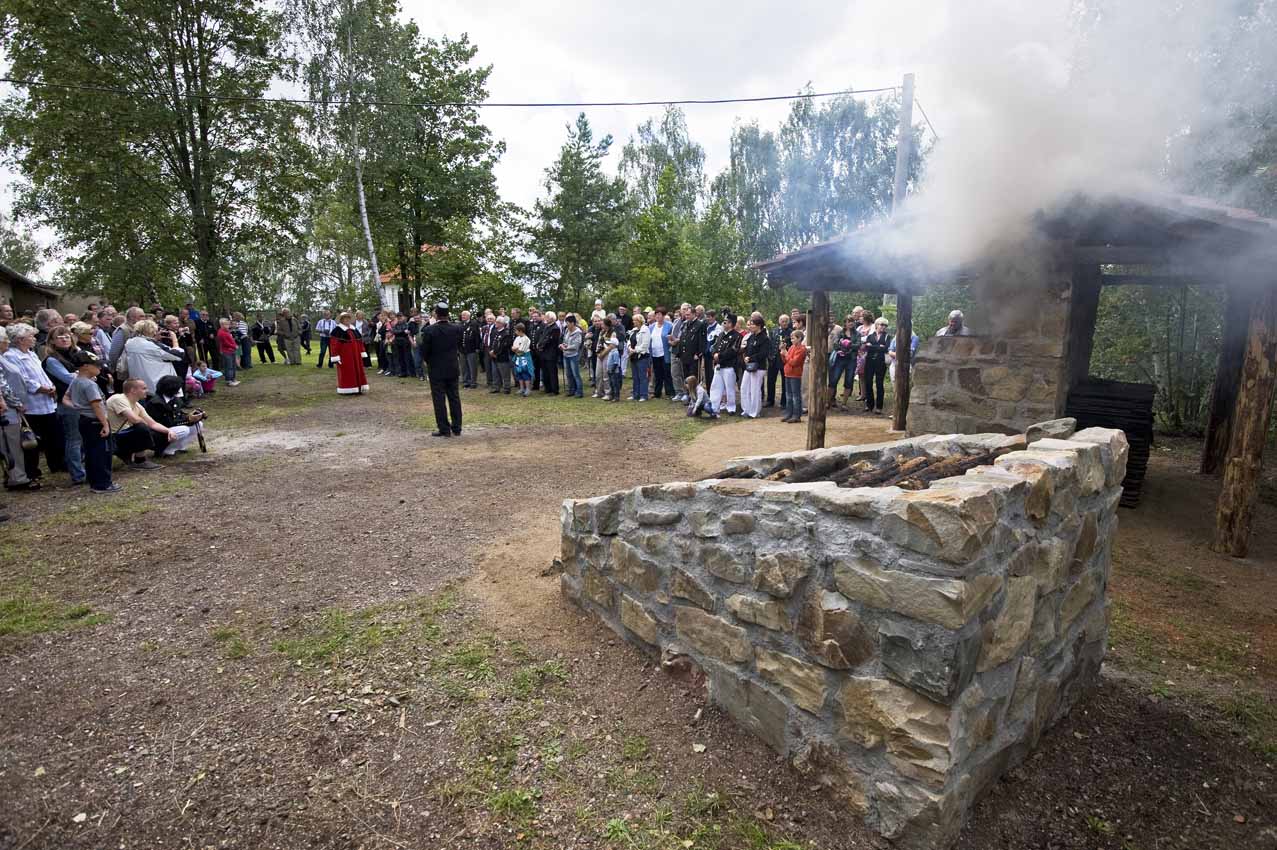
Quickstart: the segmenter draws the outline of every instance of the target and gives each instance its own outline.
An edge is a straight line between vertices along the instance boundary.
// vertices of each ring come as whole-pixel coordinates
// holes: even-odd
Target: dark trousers
[[[688,377],[697,377],[700,383],[700,377],[697,370],[699,363],[699,359],[695,357],[688,359],[681,360],[683,370],[684,380]],[[675,387],[674,391],[677,396],[686,393],[686,385]]]
[[[541,377],[546,394],[559,394],[559,384],[557,362],[557,356],[551,354],[547,360],[540,364]]]
[[[320,335],[319,340],[319,353],[318,357],[317,368],[322,367],[324,363],[325,354],[329,354],[329,341],[330,337],[327,335]],[[330,368],[334,368],[330,358],[328,365]],[[307,352],[309,355],[309,348]]]
[[[144,426],[129,426],[116,432],[112,439],[114,444],[113,451],[122,460],[127,463],[134,462],[134,455],[153,448],[152,432]]]
[[[776,398],[775,394],[777,379],[780,374],[780,363],[778,357],[773,357],[768,365],[766,379],[766,391],[765,402],[767,406],[774,406]],[[782,391],[781,405],[784,406],[785,398],[785,385],[782,380],[781,393]]]
[[[239,352],[239,365],[241,369],[252,369],[251,359],[252,349],[252,341],[247,337],[243,337],[238,340]]]
[[[269,341],[260,341],[256,343],[259,359],[259,363],[265,364],[268,358],[272,365],[275,361],[275,356],[273,348]]]
[[[619,401],[622,388],[622,382],[623,378],[622,373],[619,367],[615,367],[609,370],[607,375],[610,387],[612,401]]]
[[[714,373],[713,353],[707,353],[701,356],[703,369],[699,377],[701,385],[707,388],[712,384]]]
[[[105,490],[111,487],[112,483],[111,465],[112,459],[110,438],[102,438],[101,433],[101,425],[96,418],[80,416],[78,425],[82,444],[86,474],[90,487],[95,490]]]
[[[310,333],[304,333],[300,335],[300,344],[304,351],[309,356],[311,352],[310,337]],[[325,340],[326,338],[321,337],[321,340]],[[321,358],[322,360],[322,353]]]
[[[470,352],[462,354],[463,376],[462,384],[466,387],[477,387],[479,355],[479,352]]]
[[[440,432],[459,434],[462,428],[462,414],[458,378],[440,379],[432,379],[430,381],[431,394],[437,426]]]
[[[540,388],[543,378],[543,365],[539,354],[533,353],[532,359],[533,373],[533,379],[531,389],[535,390]]]
[[[412,356],[412,345],[407,339],[395,338],[393,346],[396,377],[410,377],[416,374]]]
[[[876,361],[866,360],[863,384],[866,394],[866,409],[871,410],[875,409],[882,410],[884,405],[884,380],[886,372],[886,361]]]
[[[652,395],[656,398],[662,398],[663,388],[670,395],[676,395],[673,387],[669,364],[663,356],[654,356],[652,360],[653,384]]]
[[[43,453],[50,472],[58,472],[65,471],[65,436],[56,413],[37,415],[27,413],[26,418],[38,441],[39,451]],[[29,476],[34,478],[33,471],[36,467],[28,465],[27,471]]]
[[[498,369],[496,364],[492,357],[486,352],[482,352],[482,363],[484,366],[486,377],[486,383],[488,387],[498,386]]]

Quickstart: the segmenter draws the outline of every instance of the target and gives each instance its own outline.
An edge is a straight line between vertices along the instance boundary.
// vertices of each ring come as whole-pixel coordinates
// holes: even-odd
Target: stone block
[[[891,498],[904,492],[898,488],[840,488],[833,486],[829,488],[811,492],[809,500],[812,506],[832,514],[849,517],[867,519],[878,515],[885,511]]]
[[[1032,522],[1042,525],[1050,514],[1054,490],[1054,478],[1042,468],[1035,468],[1026,472],[1025,477],[1028,487],[1025,497],[1025,514]]]
[[[906,622],[884,620],[879,630],[883,672],[887,678],[920,692],[939,703],[948,704],[966,687],[974,674],[982,643],[980,630],[974,629],[963,635],[955,631]]]
[[[679,637],[692,648],[713,658],[736,663],[746,662],[752,657],[753,647],[744,629],[697,608],[682,606],[675,606],[675,626]]]
[[[1008,578],[1003,606],[997,617],[985,626],[985,638],[977,668],[979,672],[984,672],[1007,662],[1018,654],[1030,635],[1036,603],[1037,580],[1030,576]]]
[[[745,584],[749,583],[752,575],[754,557],[752,552],[733,551],[723,546],[703,544],[700,553],[703,566],[713,576],[732,583]]]
[[[575,559],[577,554],[577,540],[576,536],[565,531],[561,536],[560,558],[564,564]]]
[[[1008,718],[1013,722],[1031,720],[1035,715],[1038,683],[1040,678],[1039,666],[1032,656],[1026,656],[1020,660],[1016,681],[1008,710]]]
[[[1076,457],[1076,468],[1083,495],[1097,493],[1105,486],[1106,474],[1099,445],[1083,441],[1063,440],[1044,438],[1032,444],[1032,450],[1037,452],[1048,451],[1073,452]]]
[[[723,518],[721,525],[722,532],[726,534],[746,534],[753,531],[755,526],[755,519],[751,513],[742,511],[734,511],[726,514]]]
[[[759,479],[722,479],[712,483],[710,487],[714,492],[724,496],[735,497],[753,496],[758,490],[773,486],[775,482]]]
[[[973,483],[956,486],[901,493],[892,500],[882,522],[882,535],[905,547],[952,563],[965,564],[974,559],[989,541],[997,522],[999,503],[997,488],[992,484]]]
[[[574,526],[580,531],[592,531],[598,535],[609,536],[617,534],[619,529],[620,515],[626,493],[615,493],[586,500],[580,500],[574,503]],[[583,517],[590,518],[584,523],[585,527],[581,527]]]
[[[899,613],[911,618],[958,630],[980,612],[1002,584],[997,576],[977,576],[967,580],[924,577],[898,571],[883,570],[876,562],[865,559],[840,559],[834,562],[835,585],[848,598],[875,608]]]
[[[710,697],[743,727],[759,737],[781,755],[787,755],[788,749],[786,730],[789,712],[783,700],[760,685],[750,680],[739,677],[730,669],[714,668],[709,675]]]
[[[605,578],[592,570],[584,570],[581,579],[582,591],[586,598],[605,610],[611,610],[613,601],[613,591],[611,583]]]
[[[758,528],[765,537],[776,540],[794,540],[809,535],[811,526],[807,522],[799,520],[795,521],[777,520],[763,520],[758,524]]]
[[[1084,573],[1067,591],[1061,604],[1059,626],[1060,634],[1067,633],[1070,627],[1079,614],[1088,607],[1095,598],[1097,592],[1095,574],[1089,571]]]
[[[852,608],[847,598],[837,593],[813,588],[806,597],[800,610],[797,634],[801,643],[817,662],[833,669],[850,669],[870,659],[878,648],[875,633],[863,623],[859,613]]]
[[[1097,445],[1100,449],[1103,463],[1106,469],[1105,487],[1112,488],[1119,486],[1124,479],[1129,451],[1129,444],[1122,430],[1093,427],[1078,432],[1068,439],[1075,442],[1087,442]]]
[[[774,600],[763,600],[737,593],[726,600],[726,607],[737,619],[756,624],[769,629],[786,632],[791,630],[790,618],[782,604]]]
[[[981,379],[981,369],[977,367],[969,367],[956,369],[958,386],[963,390],[977,396],[983,397],[987,395],[986,389]]]
[[[620,538],[615,538],[612,545],[613,570],[616,579],[633,590],[650,593],[656,591],[660,584],[661,569],[659,565],[643,556],[640,551]]]
[[[659,645],[659,626],[655,618],[648,613],[641,603],[626,595],[622,595],[620,599],[620,606],[619,610],[621,623],[634,634],[646,643],[652,645]]]
[[[1082,518],[1080,528],[1070,561],[1068,571],[1070,576],[1075,577],[1084,571],[1095,552],[1098,540],[1098,523],[1096,513],[1092,511],[1086,513]]]
[[[707,611],[713,611],[715,606],[714,595],[700,581],[685,571],[676,568],[671,571],[671,595],[690,602]]]
[[[667,509],[646,508],[638,511],[635,517],[639,525],[650,526],[665,526],[677,524],[682,517],[682,511]]]
[[[1025,435],[1027,443],[1031,444],[1044,438],[1049,438],[1067,440],[1074,434],[1077,428],[1077,420],[1072,417],[1066,417],[1036,423],[1028,428]]]
[[[1032,655],[1040,657],[1054,640],[1057,634],[1057,607],[1059,599],[1059,594],[1040,597],[1035,609],[1029,645],[1029,651]]]
[[[826,675],[823,669],[786,654],[759,647],[755,653],[755,664],[760,676],[765,680],[777,686],[799,707],[813,714],[820,714],[825,702],[827,691]]]
[[[811,568],[810,559],[802,552],[777,552],[758,555],[756,559],[753,578],[753,588],[784,599],[791,596],[797,586],[808,574]]]
[[[1024,399],[1033,379],[1032,372],[1021,366],[1012,367],[1004,366],[992,366],[982,369],[981,380],[988,397],[997,400],[1014,402]]]
[[[814,782],[857,815],[863,816],[868,813],[869,807],[862,776],[850,768],[836,743],[824,737],[808,736],[797,745],[792,761],[794,768],[803,776]]]
[[[1017,549],[1008,560],[1007,567],[1008,573],[1013,576],[1030,576],[1035,579],[1040,592],[1048,593],[1058,588],[1063,581],[1069,554],[1069,545],[1059,538],[1052,537],[1029,542]]]
[[[707,511],[691,511],[686,514],[692,534],[699,538],[715,538],[721,535],[721,523],[718,516]]]
[[[870,750],[885,745],[889,759],[898,769],[905,765],[929,782],[942,784],[950,766],[950,709],[931,700],[911,689],[885,679],[849,677],[838,693],[839,732],[844,739]]]

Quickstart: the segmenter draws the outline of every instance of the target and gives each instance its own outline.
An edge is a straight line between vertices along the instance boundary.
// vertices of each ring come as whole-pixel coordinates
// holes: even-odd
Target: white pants
[[[198,423],[194,426],[188,426],[176,425],[169,429],[176,436],[173,440],[169,442],[163,453],[164,456],[171,456],[180,450],[185,449],[190,443],[196,439],[200,426]]]
[[[736,411],[736,391],[735,372],[733,367],[715,367],[710,392],[711,405],[716,413],[731,412]]]
[[[740,397],[742,413],[751,418],[757,418],[761,410],[762,402],[762,386],[765,373],[765,369],[760,369],[752,372],[744,371],[742,378]]]

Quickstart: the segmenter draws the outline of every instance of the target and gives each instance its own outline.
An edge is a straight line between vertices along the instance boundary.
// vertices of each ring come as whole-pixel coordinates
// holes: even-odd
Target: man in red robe
[[[364,347],[361,334],[354,326],[351,314],[343,312],[339,318],[339,323],[332,331],[329,338],[330,363],[336,365],[338,394],[361,394],[370,391],[364,366]]]

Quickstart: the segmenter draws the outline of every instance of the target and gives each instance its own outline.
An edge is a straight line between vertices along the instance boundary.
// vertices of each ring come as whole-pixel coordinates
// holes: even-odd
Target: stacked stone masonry
[[[841,489],[829,482],[790,484],[755,479],[650,485],[601,497],[565,502],[562,513],[562,592],[674,671],[704,679],[710,698],[883,835],[906,847],[942,847],[952,841],[980,790],[1025,756],[1096,680],[1105,650],[1110,552],[1127,452],[1123,432],[1090,428],[1064,439],[989,434],[915,437],[898,442],[740,459],[734,463],[765,471],[788,459],[797,470],[831,452],[875,462],[894,456],[973,454],[1011,448],[995,462],[914,492],[890,488]]]

